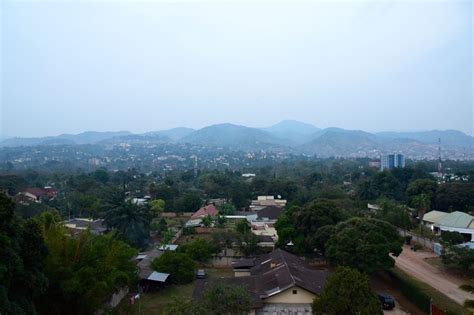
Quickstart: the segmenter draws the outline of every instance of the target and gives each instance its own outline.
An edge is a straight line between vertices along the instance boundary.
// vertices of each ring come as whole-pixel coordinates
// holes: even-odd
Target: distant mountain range
[[[10,138],[0,142],[0,147],[12,147],[46,145],[101,144],[106,145],[122,143],[140,144],[185,143],[208,147],[223,147],[238,150],[285,150],[289,152],[309,154],[322,157],[375,156],[381,152],[403,152],[410,156],[425,157],[436,156],[439,137],[442,142],[443,153],[457,156],[474,155],[474,137],[455,130],[438,130],[415,132],[390,132],[370,133],[359,130],[349,130],[338,128],[331,128],[321,129],[309,124],[291,120],[285,120],[275,125],[264,128],[254,128],[226,123],[208,126],[198,130],[182,127],[166,130],[135,134],[127,131],[111,132],[86,132],[75,135],[65,134],[53,137],[27,138]]]

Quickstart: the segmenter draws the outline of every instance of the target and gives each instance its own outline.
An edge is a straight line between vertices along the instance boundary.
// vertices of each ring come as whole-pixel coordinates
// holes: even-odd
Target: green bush
[[[393,281],[400,289],[403,294],[413,303],[419,308],[423,311],[429,313],[430,311],[430,302],[431,298],[426,294],[415,284],[407,279],[399,276],[390,270],[389,274]]]
[[[183,235],[192,235],[196,234],[195,228],[193,227],[186,227],[184,228],[183,229]]]
[[[467,300],[464,302],[464,306],[467,308],[474,308],[474,300]]]
[[[465,291],[470,292],[474,292],[474,286],[473,286],[469,284],[463,284],[465,285],[461,285],[459,288]]]
[[[418,244],[414,244],[413,249],[415,251],[423,249],[423,246],[417,243]]]

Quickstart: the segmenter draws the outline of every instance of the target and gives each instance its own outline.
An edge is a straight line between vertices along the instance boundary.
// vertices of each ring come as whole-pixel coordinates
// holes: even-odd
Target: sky
[[[471,1],[442,0],[316,1],[174,1],[64,1],[4,0],[0,2],[0,75],[0,136],[41,136],[83,132],[88,130],[145,132],[182,126],[198,128],[213,124],[227,122],[254,127],[266,127],[285,119],[301,120],[321,128],[334,126],[369,131],[409,131],[439,129],[455,129],[474,135],[472,42],[473,6]]]

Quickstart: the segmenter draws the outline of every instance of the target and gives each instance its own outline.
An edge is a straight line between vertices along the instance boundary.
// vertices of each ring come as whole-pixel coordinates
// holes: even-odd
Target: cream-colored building
[[[323,291],[329,272],[326,270],[319,270],[312,267],[304,260],[294,255],[280,249],[277,249],[272,252],[256,259],[244,259],[234,262],[233,266],[235,278],[231,279],[227,279],[229,283],[246,287],[253,296],[254,303],[252,313],[258,315],[273,315],[300,314],[307,315],[312,314],[311,305],[314,299],[318,297]]]

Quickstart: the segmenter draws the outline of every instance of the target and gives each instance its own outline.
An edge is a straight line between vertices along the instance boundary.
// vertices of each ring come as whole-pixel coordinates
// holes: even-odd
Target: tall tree
[[[4,194],[0,192],[0,314],[36,314],[36,308],[33,302],[38,300],[40,296],[46,289],[48,282],[43,270],[44,268],[44,261],[48,252],[46,248],[39,224],[32,220],[24,221],[14,215],[14,202]]]
[[[170,274],[170,282],[177,284],[183,284],[187,283],[192,282],[195,276],[194,272],[196,267],[195,262],[185,253],[176,252],[172,252],[168,251],[153,261],[152,264],[153,269],[159,272],[168,273]]]
[[[148,208],[134,204],[130,201],[126,201],[118,197],[116,192],[109,198],[109,209],[104,216],[104,222],[107,227],[117,229],[128,243],[135,247],[142,248],[148,244],[151,219],[151,216]]]
[[[387,222],[375,219],[361,218],[353,218],[337,224],[334,232],[326,245],[326,256],[331,264],[341,266],[348,266],[370,274],[374,272],[391,268],[394,264],[394,260],[389,254],[397,256],[401,253],[403,242],[396,228]]]
[[[328,278],[325,288],[321,296],[316,298],[312,306],[314,315],[338,315],[342,314],[349,315],[372,315],[383,314],[380,303],[376,296],[371,292],[368,276],[353,269],[345,267],[339,267],[335,273]]]
[[[74,237],[70,236],[66,229],[56,219],[54,214],[45,213],[37,220],[41,223],[49,254],[45,263],[45,271],[50,283],[47,292],[42,297],[38,303],[42,314],[91,314],[103,308],[104,304],[111,296],[115,292],[121,288],[136,283],[137,270],[133,258],[138,252],[119,239],[115,233],[110,233],[106,235],[94,235],[89,231],[85,231]]]

